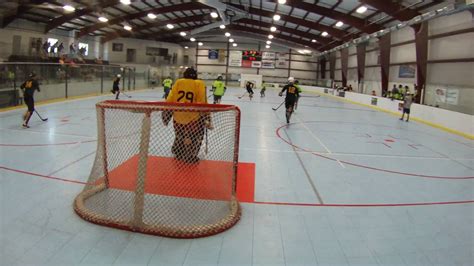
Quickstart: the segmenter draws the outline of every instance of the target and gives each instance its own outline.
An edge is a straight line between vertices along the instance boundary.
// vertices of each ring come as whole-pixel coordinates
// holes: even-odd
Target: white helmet
[[[289,77],[288,79],[288,83],[294,83],[295,80],[294,77]]]
[[[119,74],[117,74],[117,78],[121,78],[121,75]]]

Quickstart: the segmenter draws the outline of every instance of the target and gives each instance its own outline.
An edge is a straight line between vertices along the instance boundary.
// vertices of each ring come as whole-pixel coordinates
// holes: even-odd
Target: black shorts
[[[285,108],[287,109],[291,107],[292,108],[293,108],[295,104],[295,100],[285,100]]]
[[[248,88],[247,87],[247,91],[249,94],[253,94],[254,93],[252,89]]]
[[[34,111],[34,101],[33,97],[29,96],[24,96],[24,101],[28,108],[29,113]]]
[[[214,101],[217,101],[221,99],[222,97],[223,96],[213,95],[214,97]]]
[[[411,114],[410,113],[410,109],[408,108],[403,108],[403,113]]]

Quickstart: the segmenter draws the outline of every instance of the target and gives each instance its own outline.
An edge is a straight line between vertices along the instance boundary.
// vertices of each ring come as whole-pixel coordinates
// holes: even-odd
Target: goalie
[[[173,116],[173,124],[175,132],[175,139],[172,146],[172,152],[177,159],[189,163],[196,163],[200,160],[198,156],[205,131],[212,128],[209,113],[193,112],[178,112],[164,111],[162,115],[163,124],[167,125]],[[192,68],[188,68],[184,73],[184,78],[177,80],[173,86],[165,102],[178,103],[207,103],[205,83],[201,80],[197,80],[197,72]]]

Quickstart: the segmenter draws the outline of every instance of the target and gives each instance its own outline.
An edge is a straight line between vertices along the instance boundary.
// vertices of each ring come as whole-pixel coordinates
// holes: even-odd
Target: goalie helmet
[[[116,77],[118,78],[121,78],[121,75],[119,74],[118,73]]]
[[[190,67],[186,69],[183,74],[183,77],[187,79],[197,79],[197,74],[196,70],[192,67]]]

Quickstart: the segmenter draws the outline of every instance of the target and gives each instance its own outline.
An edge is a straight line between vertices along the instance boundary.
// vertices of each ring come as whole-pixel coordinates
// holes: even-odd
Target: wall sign
[[[399,68],[399,78],[415,78],[416,68],[415,66],[411,65],[400,65]]]
[[[219,58],[219,51],[217,50],[212,49],[208,50],[208,59],[213,60],[215,60]]]
[[[123,43],[112,43],[112,51],[116,51],[119,52],[123,51]]]
[[[229,66],[234,67],[241,67],[242,65],[242,52],[240,51],[230,51],[229,56]]]

